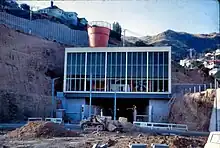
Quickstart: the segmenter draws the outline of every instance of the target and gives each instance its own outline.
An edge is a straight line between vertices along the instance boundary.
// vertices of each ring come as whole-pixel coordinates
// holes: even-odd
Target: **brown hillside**
[[[48,111],[50,102],[51,99],[47,98],[51,96],[51,77],[61,75],[63,71],[63,64],[64,46],[57,43],[52,42],[18,32],[8,28],[6,26],[0,25],[0,83],[1,81],[0,90],[0,116],[6,119],[9,120],[13,120],[7,116],[8,112],[16,112],[21,114],[19,115],[11,115],[16,119],[23,118],[23,115],[28,116],[31,114],[33,115],[45,115],[43,111]]]

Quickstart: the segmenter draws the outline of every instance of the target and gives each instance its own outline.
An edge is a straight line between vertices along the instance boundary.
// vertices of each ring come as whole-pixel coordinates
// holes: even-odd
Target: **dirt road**
[[[122,133],[104,132],[100,132],[98,133],[82,133],[81,136],[68,138],[69,137],[63,138],[64,137],[58,138],[53,138],[47,139],[45,138],[24,140],[12,139],[7,138],[4,136],[0,136],[0,147],[12,147],[19,148],[17,147],[34,148],[51,148],[49,147],[58,148],[62,147],[69,148],[80,148],[78,147],[85,148],[91,148],[93,144],[95,144],[99,142],[103,143],[103,144],[108,142],[109,141],[113,141],[111,146],[109,147],[114,148],[128,148],[128,145],[132,143],[143,143],[148,145],[149,146],[153,143],[167,144],[172,148],[191,148],[195,147],[200,148],[204,147],[204,145],[206,141],[206,137],[193,138],[189,138],[173,136],[151,136],[146,134],[134,133]]]

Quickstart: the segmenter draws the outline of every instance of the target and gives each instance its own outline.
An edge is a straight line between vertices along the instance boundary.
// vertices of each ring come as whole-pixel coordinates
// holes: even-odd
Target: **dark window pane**
[[[133,53],[133,57],[132,64],[135,65],[137,64],[137,56],[138,54],[137,53]]]
[[[110,77],[111,75],[111,67],[109,66],[107,66],[107,77]]]
[[[114,51],[112,54],[112,59],[111,59],[112,61],[112,65],[115,65],[116,63],[116,53]]]
[[[101,76],[104,77],[105,75],[105,66],[101,66]]]
[[[149,58],[148,64],[153,64],[153,52],[149,52],[148,54],[148,58]]]
[[[159,52],[159,64],[163,64],[163,56],[164,52]]]
[[[85,75],[85,65],[81,65],[81,75]]]
[[[122,64],[125,65],[126,63],[126,53],[123,52],[122,55]]]
[[[158,84],[157,80],[153,80],[153,92],[157,92],[158,90]]]
[[[163,80],[159,80],[159,88],[160,92],[164,92],[163,85]]]
[[[153,54],[154,64],[158,64],[158,52],[154,52]]]
[[[166,64],[164,67],[164,77],[167,78],[168,78],[168,66]]]
[[[168,80],[164,80],[164,91],[167,92],[168,92]]]
[[[163,78],[163,73],[164,67],[165,66],[161,65],[159,67],[159,77],[162,78]]]
[[[121,77],[125,77],[126,73],[125,75],[126,66],[124,65],[122,66],[121,67]]]
[[[77,53],[77,63],[75,64],[80,65],[81,65],[82,57],[82,53]]]
[[[132,52],[128,52],[128,65],[131,65],[132,63]]]
[[[152,74],[153,70],[153,66],[149,65],[148,68],[148,77],[151,78],[154,76]]]
[[[127,73],[127,77],[131,77],[132,73],[131,68],[131,66],[128,66],[127,71],[128,75]]]
[[[71,66],[67,66],[67,75],[71,73]]]
[[[97,58],[97,63],[95,64],[100,65],[101,63],[101,59],[102,61],[101,57],[101,53],[99,52],[98,51],[96,56]]]
[[[101,65],[103,65],[104,67],[105,63],[105,55],[107,55],[103,52],[102,54],[101,52]]]
[[[143,65],[146,65],[147,63],[147,53],[145,51],[143,54]]]
[[[140,65],[142,64],[142,59],[143,61],[142,56],[142,52],[138,52],[137,55],[138,53],[138,60],[137,64]]]
[[[143,77],[141,75],[141,67],[143,66],[137,66],[138,70],[137,68],[138,75],[137,73],[138,78],[139,78]]]
[[[120,66],[117,66],[117,77],[121,77],[121,71]]]
[[[164,64],[168,64],[169,58],[168,52],[164,52]]]
[[[110,65],[112,63],[111,56],[112,53],[107,53],[107,65]]]
[[[116,67],[114,66],[112,66],[112,77],[115,77],[116,75]]]
[[[143,78],[146,78],[147,76],[147,67],[145,66],[143,66],[143,69],[142,74]]]
[[[87,53],[87,65],[92,65],[92,53]]]
[[[122,56],[121,58],[122,53],[116,53],[117,57],[117,66],[121,65],[121,64]]]
[[[80,90],[80,91],[84,91],[84,83],[85,79],[81,79],[80,83],[81,83],[80,87],[81,85]]]
[[[71,79],[71,89],[70,87],[71,91],[76,91],[75,83],[76,83],[75,79]]]
[[[71,55],[73,54],[69,53],[67,55],[67,65],[70,65],[71,63]]]
[[[92,65],[96,65],[95,61],[96,62],[97,62],[96,57],[96,53],[92,53],[91,59],[92,61],[91,60]]]
[[[132,66],[133,76],[131,77],[137,77],[137,69],[135,65]]]
[[[154,71],[153,76],[154,78],[158,78],[159,76],[158,70],[159,70],[158,66],[156,65],[154,65]]]

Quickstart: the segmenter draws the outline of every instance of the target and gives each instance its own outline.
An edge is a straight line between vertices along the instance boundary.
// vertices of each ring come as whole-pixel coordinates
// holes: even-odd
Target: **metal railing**
[[[107,22],[103,21],[94,21],[87,23],[90,25],[88,26],[93,26],[96,25],[94,26],[105,27],[111,29],[112,29],[111,26],[111,24]]]
[[[176,124],[162,123],[146,122],[133,122],[133,124],[140,127],[144,127],[152,129],[157,129],[172,130],[177,130],[188,131],[188,126],[184,124]]]

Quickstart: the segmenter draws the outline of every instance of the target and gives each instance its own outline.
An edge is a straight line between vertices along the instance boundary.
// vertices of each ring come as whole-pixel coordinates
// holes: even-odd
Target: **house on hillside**
[[[73,25],[77,26],[78,20],[77,16],[79,15],[75,12],[66,12],[63,10],[57,7],[58,6],[50,5],[52,6],[42,9],[38,10],[37,13],[47,15],[51,17],[53,17],[57,19],[62,21],[62,23],[66,23],[67,22]]]

